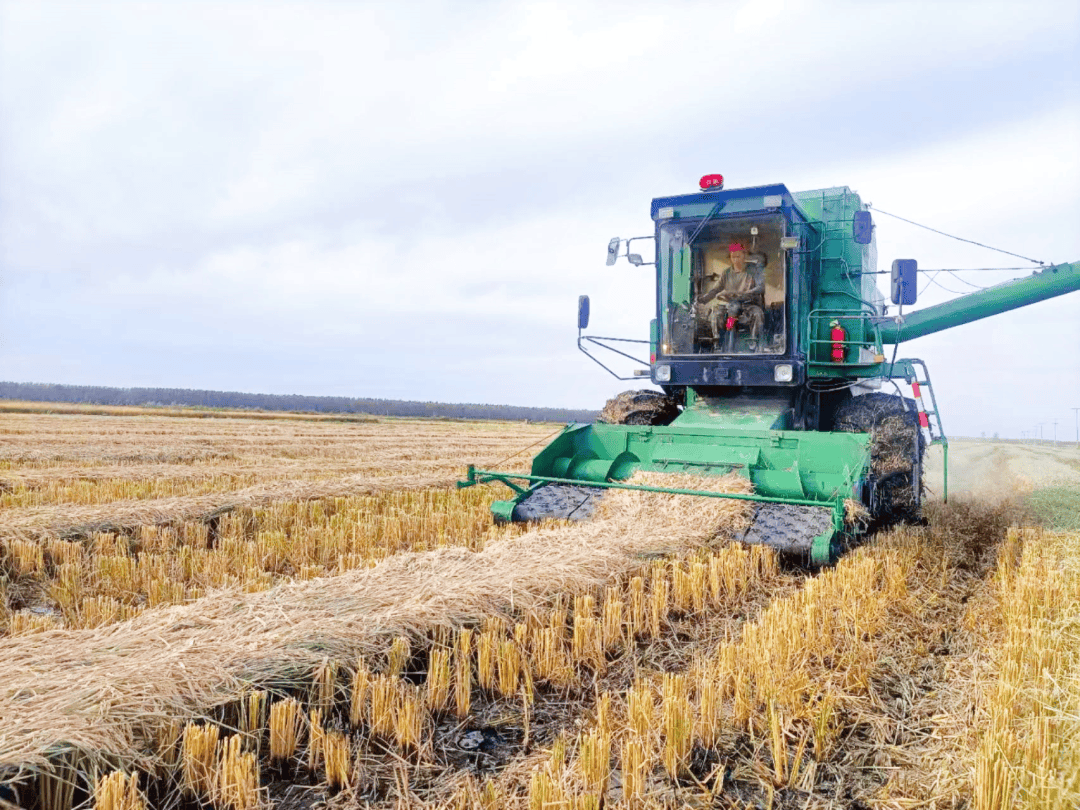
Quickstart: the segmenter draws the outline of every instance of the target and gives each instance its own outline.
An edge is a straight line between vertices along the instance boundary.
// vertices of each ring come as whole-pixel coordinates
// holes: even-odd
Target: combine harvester
[[[900,343],[1080,289],[1080,263],[1046,266],[1028,276],[906,314],[916,299],[916,260],[895,260],[891,269],[892,313],[878,289],[876,250],[870,207],[847,187],[792,193],[783,184],[725,191],[720,174],[701,178],[700,192],[653,199],[651,213],[655,239],[657,307],[648,342],[650,346],[650,369],[638,371],[664,391],[630,390],[609,401],[595,425],[571,424],[534,459],[530,476],[470,467],[464,486],[499,480],[513,489],[517,497],[491,505],[496,521],[589,517],[605,490],[612,487],[755,500],[755,520],[743,540],[767,544],[815,565],[827,564],[865,531],[921,516],[923,454],[929,444],[942,444],[947,471],[947,443],[926,365],[920,359],[895,357]],[[722,494],[624,484],[638,470],[713,476],[735,471],[752,481],[754,495]],[[582,335],[589,321],[589,298],[579,298],[578,347],[603,366],[588,350],[598,345],[643,364],[611,343],[620,339]],[[608,266],[624,251],[630,264],[645,265],[626,240],[614,239],[608,244]],[[901,380],[912,388],[913,398],[890,394]],[[864,513],[862,522],[845,518],[853,510]]]

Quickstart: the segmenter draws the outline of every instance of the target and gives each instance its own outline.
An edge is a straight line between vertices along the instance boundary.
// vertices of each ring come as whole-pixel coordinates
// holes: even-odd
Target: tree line
[[[166,406],[356,414],[436,418],[520,420],[552,422],[594,422],[598,412],[589,410],[469,403],[448,403],[323,396],[283,395],[189,389],[151,388],[121,388],[39,383],[0,382],[0,399],[97,405]]]

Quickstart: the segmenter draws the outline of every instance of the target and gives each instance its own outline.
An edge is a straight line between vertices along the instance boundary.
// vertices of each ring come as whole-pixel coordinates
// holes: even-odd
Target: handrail
[[[504,483],[516,490],[506,479],[517,479],[540,483],[551,483],[582,486],[608,488],[671,494],[742,500],[758,502],[781,503],[792,505],[826,507],[832,505],[833,501],[822,501],[739,493],[729,493],[688,489],[626,484],[619,482],[601,482],[585,480],[476,469],[473,464],[467,467],[467,479],[456,483],[458,488],[465,488],[480,484],[496,481]]]
[[[852,346],[861,347],[867,346],[869,342],[865,339],[848,338],[842,341],[835,341],[830,338],[813,338],[815,320],[827,322],[834,319],[843,321],[848,320],[861,321],[871,332],[871,336],[876,356],[883,356],[883,346],[880,329],[877,324],[869,320],[868,313],[860,309],[818,308],[810,311],[807,316],[807,354],[811,365],[844,368],[864,367],[876,365],[883,361],[877,360],[871,362],[851,361],[835,362],[831,360],[821,361],[814,359],[814,347],[821,344],[841,343],[846,347]]]

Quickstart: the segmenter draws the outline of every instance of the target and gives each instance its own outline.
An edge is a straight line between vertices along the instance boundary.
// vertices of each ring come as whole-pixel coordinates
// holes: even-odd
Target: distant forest
[[[35,383],[0,382],[0,399],[81,404],[143,406],[185,406],[190,407],[381,415],[403,417],[520,420],[564,423],[571,422],[594,422],[598,411],[467,403],[460,404],[343,397],[264,394],[202,390],[153,388],[118,388]]]

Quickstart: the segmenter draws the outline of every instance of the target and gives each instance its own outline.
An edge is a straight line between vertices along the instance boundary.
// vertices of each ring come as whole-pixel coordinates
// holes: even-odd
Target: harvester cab
[[[665,345],[668,353],[674,355],[785,355],[789,280],[784,255],[779,246],[787,225],[779,215],[765,218],[753,217],[743,220],[713,222],[696,233],[676,223],[665,223],[660,229],[662,250],[671,294],[663,315]]]
[[[742,540],[767,544],[816,564],[827,563],[860,532],[899,521],[920,520],[923,454],[931,443],[948,447],[926,365],[921,360],[888,358],[885,346],[1080,289],[1080,264],[1049,266],[1029,276],[906,315],[902,309],[915,303],[916,261],[904,258],[892,264],[892,315],[879,289],[872,209],[847,187],[793,193],[781,184],[724,191],[721,175],[705,175],[697,192],[653,199],[656,313],[650,327],[648,377],[660,390],[630,390],[609,400],[595,425],[571,424],[535,458],[529,476],[471,468],[463,486],[496,479],[510,485],[516,497],[492,505],[496,520],[586,519],[607,488],[636,488],[625,482],[639,470],[700,475],[741,474],[753,484],[753,495],[721,495],[670,489],[688,495],[754,500],[756,518]],[[604,338],[581,335],[589,320],[589,299],[579,298],[579,348],[622,380],[590,350],[603,345],[625,358],[636,359]],[[627,240],[609,241],[607,265],[624,255],[632,265],[646,265]],[[889,393],[901,380],[911,388],[911,397]],[[853,523],[853,511],[865,518]]]
[[[863,328],[866,318],[885,314],[874,276],[862,273],[877,262],[872,227],[855,232],[855,213],[867,214],[857,195],[845,188],[794,195],[781,185],[719,192],[715,183],[705,192],[653,200],[652,211],[657,233],[658,306],[652,380],[675,394],[713,387],[748,387],[785,400],[818,372],[810,366],[825,364],[828,376],[853,364],[869,364],[881,354],[869,331]],[[838,325],[844,332],[842,357],[833,358],[833,331]],[[795,415],[778,415],[777,428],[794,428]],[[805,417],[805,403],[797,403],[799,420]]]

